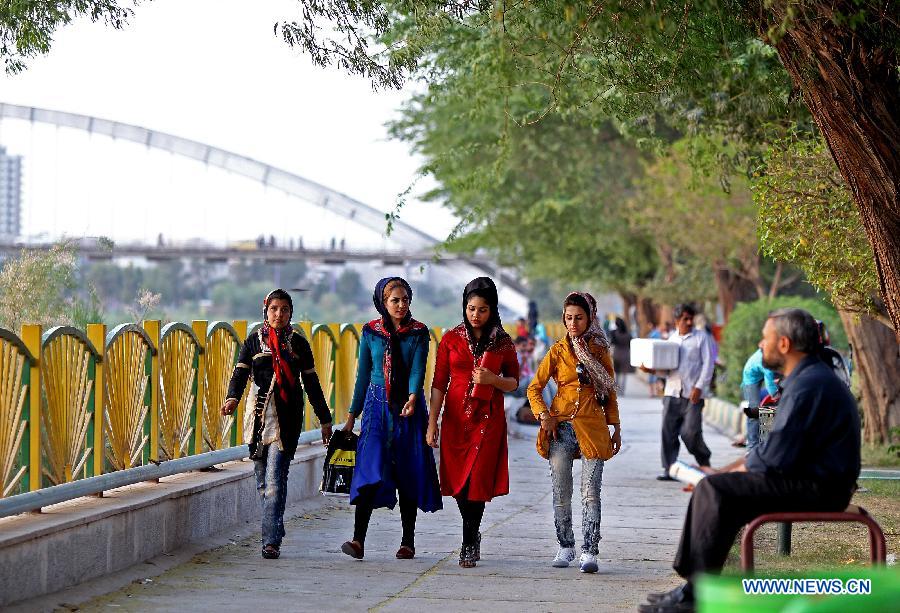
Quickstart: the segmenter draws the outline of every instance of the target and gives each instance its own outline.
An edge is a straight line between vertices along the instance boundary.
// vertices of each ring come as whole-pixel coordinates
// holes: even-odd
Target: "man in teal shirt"
[[[761,349],[757,349],[748,359],[744,365],[741,385],[743,398],[748,402],[748,408],[752,410],[759,407],[761,390],[764,385],[769,395],[774,396],[778,393],[778,388],[775,382],[775,372],[763,366]],[[758,412],[756,418],[747,416],[747,452],[751,450],[759,443],[759,425]]]

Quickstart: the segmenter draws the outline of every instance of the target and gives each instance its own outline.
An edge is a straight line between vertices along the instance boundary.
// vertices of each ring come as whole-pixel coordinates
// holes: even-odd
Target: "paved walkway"
[[[499,611],[633,610],[647,592],[667,589],[679,583],[670,567],[689,495],[676,483],[655,481],[659,468],[660,399],[647,398],[646,388],[632,377],[630,395],[621,401],[624,447],[620,454],[605,465],[603,491],[603,539],[600,544],[599,573],[585,576],[575,567],[554,570],[549,563],[556,551],[548,466],[534,451],[533,440],[510,438],[511,494],[488,504],[483,525],[482,560],[475,569],[460,569],[457,560],[462,526],[454,500],[445,497],[443,512],[419,516],[416,560],[399,561],[394,558],[400,535],[399,511],[376,510],[370,529],[364,561],[355,561],[340,553],[338,546],[352,534],[352,510],[345,502],[322,498],[288,510],[287,534],[279,561],[263,560],[259,555],[259,528],[253,523],[227,545],[198,555],[144,583],[136,583],[83,605],[80,610],[188,610],[257,611],[300,610],[337,611],[378,610]],[[707,441],[713,452],[713,465],[720,465],[738,456],[726,438],[706,428]],[[577,540],[580,536],[580,502],[574,505]]]

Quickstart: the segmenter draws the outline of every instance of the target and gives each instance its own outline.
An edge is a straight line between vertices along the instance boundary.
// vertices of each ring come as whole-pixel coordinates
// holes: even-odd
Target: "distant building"
[[[16,237],[20,234],[21,226],[21,156],[13,156],[7,155],[5,147],[0,147],[0,236],[5,238]]]

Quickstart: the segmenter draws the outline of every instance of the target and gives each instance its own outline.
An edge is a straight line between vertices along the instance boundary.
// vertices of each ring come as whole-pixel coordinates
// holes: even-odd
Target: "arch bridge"
[[[73,129],[140,144],[233,173],[325,209],[363,227],[384,234],[386,225],[385,212],[297,174],[249,157],[197,141],[143,127],[102,118],[56,110],[4,103],[0,103],[0,118],[15,119]],[[527,287],[515,276],[501,271],[500,267],[480,258],[438,256],[438,260],[444,259],[448,269],[461,284],[473,277],[488,274],[497,280],[501,305],[516,313],[523,314],[527,311]],[[416,253],[433,252],[442,242],[426,232],[402,220],[393,220],[391,238]],[[419,261],[418,255],[403,261]],[[241,254],[245,257],[252,254],[248,251]],[[397,258],[384,258],[393,261]]]

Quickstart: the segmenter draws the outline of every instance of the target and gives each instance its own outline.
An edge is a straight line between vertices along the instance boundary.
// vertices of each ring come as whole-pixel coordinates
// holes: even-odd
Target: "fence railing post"
[[[312,334],[313,322],[309,321],[300,321],[295,325],[299,326],[309,343],[312,344]]]
[[[208,324],[207,320],[194,320],[192,323],[192,328],[198,340],[201,350],[198,357],[196,407],[194,413],[194,442],[192,454],[198,454],[203,452],[203,421],[205,397],[206,379],[206,343]]]
[[[28,397],[29,396],[27,417],[28,429],[27,441],[29,446],[28,459],[29,464],[28,479],[28,491],[35,491],[41,488],[42,484],[41,424],[41,347],[42,327],[40,325],[26,324],[21,327],[21,338],[29,351],[35,359],[35,363],[25,366],[30,368]]]
[[[93,446],[94,477],[104,474],[105,458],[106,454],[104,432],[105,406],[105,397],[106,391],[104,378],[105,374],[105,340],[107,332],[105,324],[99,323],[87,324],[87,337],[101,355],[95,362],[93,420],[94,418],[94,440],[90,442]]]
[[[244,424],[244,414],[246,403],[246,399],[249,389],[249,385],[245,387],[243,395],[239,400],[235,415],[235,421],[232,438],[232,446],[236,445],[243,444],[244,436],[243,428]],[[248,331],[248,322],[245,320],[233,320],[233,326],[238,335],[240,341],[242,345],[246,342]]]
[[[160,334],[160,320],[145,320],[142,325],[151,340],[155,352],[151,353],[151,372],[150,385],[151,389],[150,416],[150,435],[149,439],[150,447],[149,457],[152,462],[159,462],[159,441],[160,427],[159,422],[160,400],[160,371],[159,352],[161,339]]]

